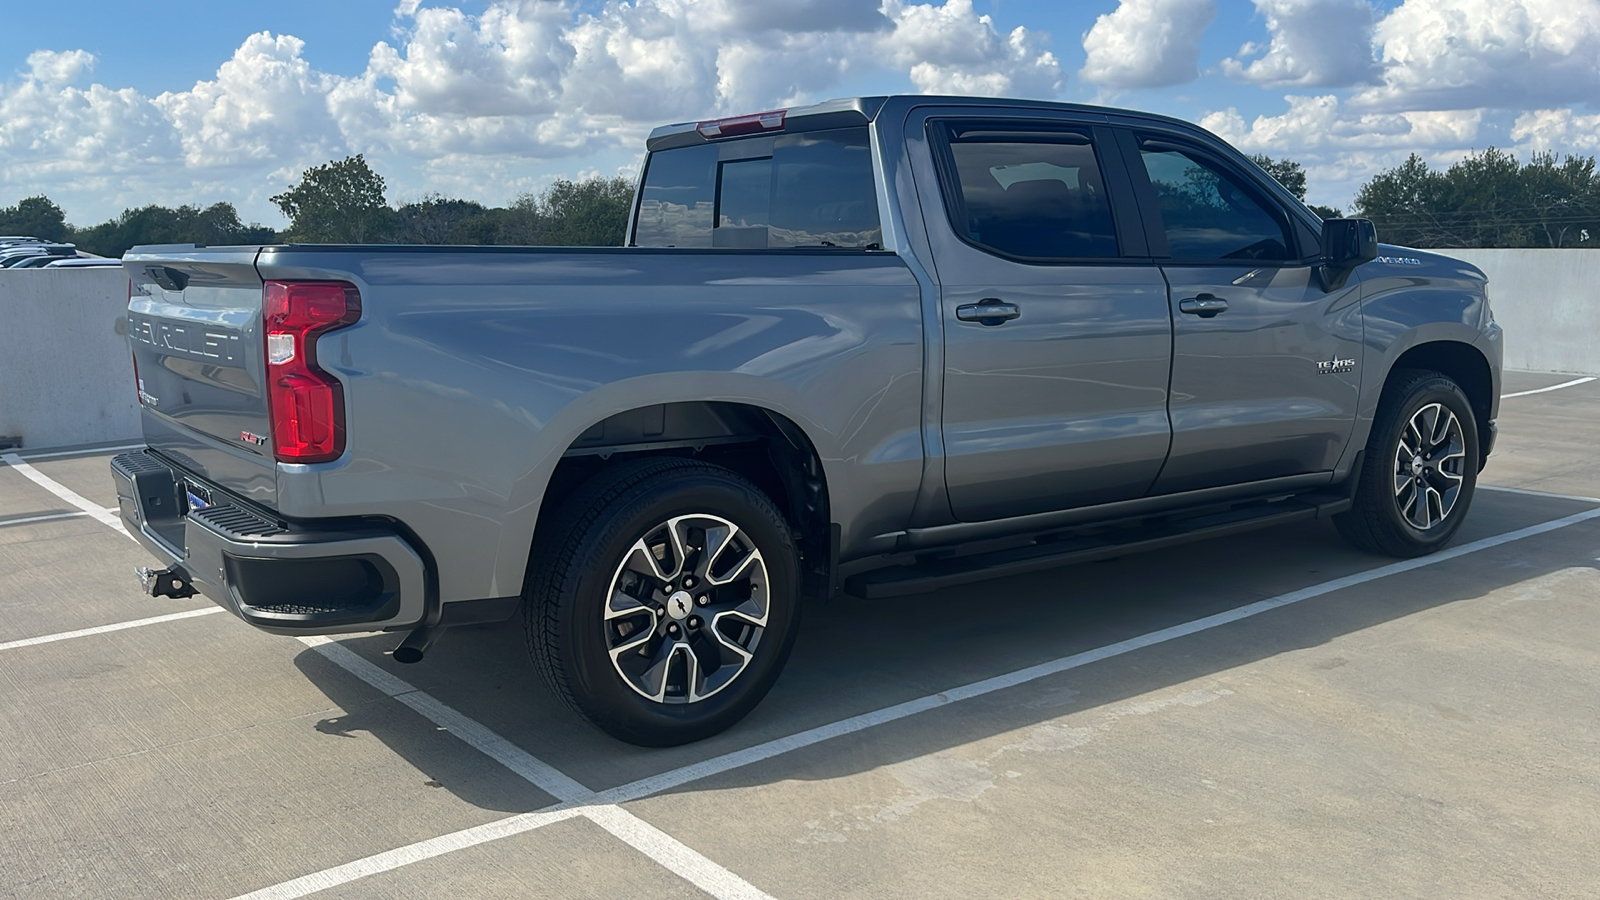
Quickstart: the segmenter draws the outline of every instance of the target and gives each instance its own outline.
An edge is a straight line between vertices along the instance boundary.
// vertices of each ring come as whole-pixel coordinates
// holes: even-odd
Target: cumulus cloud
[[[1019,27],[1003,33],[968,0],[613,0],[599,6],[574,0],[492,0],[479,6],[397,0],[392,37],[375,43],[363,73],[350,78],[317,71],[306,59],[300,38],[263,32],[248,37],[210,79],[153,97],[99,85],[75,86],[91,72],[95,57],[80,50],[34,52],[20,80],[0,85],[0,190],[51,183],[54,173],[73,172],[71,194],[87,198],[94,217],[113,214],[126,195],[144,202],[243,200],[246,216],[270,214],[264,198],[290,184],[303,167],[360,151],[387,167],[398,196],[451,185],[493,202],[534,186],[553,160],[591,169],[599,155],[624,166],[637,156],[648,128],[666,122],[822,100],[838,84],[874,72],[897,73],[923,91],[1054,96],[1062,78],[1045,35]]]
[[[1279,154],[1323,150],[1363,150],[1400,147],[1412,148],[1467,147],[1477,136],[1483,117],[1483,110],[1413,111],[1398,113],[1354,112],[1345,108],[1334,94],[1315,96],[1291,95],[1285,98],[1290,108],[1280,116],[1259,115],[1248,124],[1235,108],[1205,114],[1199,123],[1243,151]]]
[[[1113,89],[1158,87],[1184,83],[1198,77],[1199,41],[1216,16],[1215,0],[1121,0],[1116,10],[1100,16],[1082,39],[1087,58],[1078,75],[1085,81]]]
[[[1588,101],[1600,95],[1600,0],[1406,0],[1376,24],[1375,35],[1384,69],[1382,85],[1359,94],[1355,102],[1369,107],[1395,109],[1459,109],[1484,106],[1506,108]]]
[[[1600,150],[1600,115],[1580,115],[1569,108],[1535,110],[1519,115],[1513,124],[1510,137],[1520,145],[1534,151],[1560,150],[1564,152],[1593,154]]]
[[[26,60],[29,70],[30,79],[44,84],[61,85],[74,83],[83,75],[92,70],[96,59],[92,54],[82,50],[74,50],[62,52],[41,50],[30,53]]]
[[[1265,49],[1250,43],[1241,48],[1237,57],[1222,61],[1222,72],[1235,79],[1265,85],[1289,85],[1311,87],[1337,87],[1372,81],[1378,70],[1372,54],[1374,11],[1369,0],[1254,0],[1258,14],[1264,17],[1272,39]]]
[[[897,67],[909,68],[910,77],[920,92],[935,93],[1052,97],[1060,86],[1062,72],[1055,56],[1042,48],[1042,37],[1020,26],[1003,36],[997,32],[989,15],[975,15],[971,0],[948,0],[941,6],[886,0],[883,10],[894,21],[894,30],[883,39],[884,51]]]

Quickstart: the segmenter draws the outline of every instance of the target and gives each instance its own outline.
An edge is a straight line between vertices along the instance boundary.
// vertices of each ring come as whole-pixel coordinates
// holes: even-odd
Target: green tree
[[[391,236],[394,225],[394,211],[386,204],[384,179],[371,169],[361,153],[351,157],[307,169],[298,185],[270,198],[292,222],[288,233],[291,240],[314,243],[368,243],[385,241]]]
[[[1307,183],[1306,172],[1300,163],[1286,158],[1278,160],[1263,154],[1258,154],[1251,157],[1252,161],[1276,180],[1299,200],[1304,201],[1307,193]]]
[[[1431,169],[1415,153],[1402,165],[1379,173],[1361,187],[1355,202],[1362,214],[1373,219],[1384,241],[1418,247],[1595,247],[1600,243],[1584,235],[1600,235],[1600,180],[1593,157],[1561,157],[1548,153],[1533,154],[1526,164],[1520,164],[1513,154],[1493,148],[1463,158],[1442,172]]]
[[[421,200],[400,206],[396,212],[396,240],[402,243],[421,244],[496,244],[498,221],[503,210],[487,208],[478,202],[444,197],[437,193],[428,193]]]
[[[147,244],[188,243],[206,245],[227,245],[271,243],[277,240],[276,232],[259,224],[243,225],[233,204],[221,202],[203,209],[188,205],[172,208],[155,205],[125,210],[116,218],[92,227],[77,230],[73,238],[81,249],[104,256],[121,257],[130,247]]]
[[[624,240],[635,187],[628,179],[619,176],[608,179],[595,177],[576,182],[559,178],[533,202],[526,195],[518,200],[518,207],[536,209],[540,227],[537,243],[548,245],[579,246],[621,246]]]
[[[65,241],[71,237],[71,228],[66,224],[64,214],[60,207],[43,194],[22,199],[14,206],[0,208],[0,234],[36,237],[48,241]]]

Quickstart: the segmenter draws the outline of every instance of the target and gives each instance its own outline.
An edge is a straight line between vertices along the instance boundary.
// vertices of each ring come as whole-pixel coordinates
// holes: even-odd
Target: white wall
[[[138,438],[141,430],[129,349],[124,337],[128,282],[121,268],[87,268],[0,270],[0,417],[0,438],[17,437],[25,449],[96,443],[126,442]]]
[[[1488,291],[1495,318],[1505,330],[1505,366],[1511,369],[1600,375],[1600,249],[1441,249],[1436,252],[1469,262],[1485,271],[1489,279]]]

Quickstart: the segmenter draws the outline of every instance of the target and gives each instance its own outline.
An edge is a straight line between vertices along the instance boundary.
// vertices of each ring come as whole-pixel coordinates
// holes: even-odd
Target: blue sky
[[[1600,0],[1096,0],[1074,3],[1033,0],[406,0],[276,0],[268,4],[78,0],[69,15],[15,19],[0,34],[0,206],[42,192],[61,204],[74,224],[92,224],[137,204],[234,202],[246,219],[285,224],[267,198],[293,183],[305,167],[361,151],[388,178],[392,202],[435,192],[502,204],[565,175],[632,173],[645,132],[654,124],[856,94],[919,91],[1040,97],[1150,109],[1200,122],[1246,150],[1297,159],[1310,170],[1311,201],[1346,207],[1364,179],[1415,152],[1440,165],[1487,146],[1594,155],[1600,141]]]

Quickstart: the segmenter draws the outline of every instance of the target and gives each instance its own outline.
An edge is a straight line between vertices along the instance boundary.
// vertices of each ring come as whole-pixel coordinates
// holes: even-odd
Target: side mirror
[[[1324,219],[1321,247],[1323,261],[1320,269],[1325,290],[1331,291],[1342,287],[1350,274],[1356,267],[1377,257],[1377,240],[1374,223],[1370,220],[1360,218]]]

